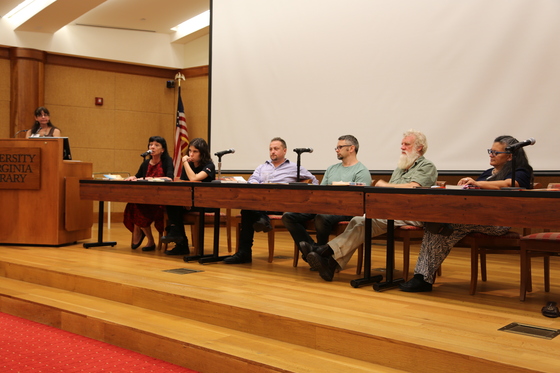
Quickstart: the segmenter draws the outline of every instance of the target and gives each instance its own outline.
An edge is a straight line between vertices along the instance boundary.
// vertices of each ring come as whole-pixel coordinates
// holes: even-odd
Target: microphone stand
[[[297,155],[297,171],[296,182],[300,182],[300,173],[301,157],[301,153],[298,152]]]
[[[517,149],[512,152],[512,169],[511,184],[511,188],[515,188],[516,186],[515,176],[516,172],[516,159],[515,155],[518,149]]]
[[[289,183],[292,184],[305,184],[307,183],[302,183],[300,179],[301,158],[301,152],[296,152],[297,154],[297,165],[296,182],[294,183]]]
[[[24,130],[17,131],[14,136],[14,138],[17,138],[17,135],[23,132],[26,132],[30,130],[28,129],[22,129]]]
[[[218,168],[217,179],[213,180],[212,182],[216,183],[220,183],[221,181],[221,159],[222,155],[217,155],[218,159]]]
[[[512,151],[511,150],[512,158],[511,162],[512,168],[511,181],[511,185],[510,187],[506,187],[500,188],[503,190],[520,190],[524,188],[518,187],[516,185],[515,175],[516,173],[516,159],[515,154],[518,150],[519,148]]]

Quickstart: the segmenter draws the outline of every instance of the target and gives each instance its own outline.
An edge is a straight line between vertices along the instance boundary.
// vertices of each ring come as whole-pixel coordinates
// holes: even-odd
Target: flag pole
[[[182,153],[184,149],[188,147],[188,134],[187,130],[183,104],[181,96],[181,80],[185,80],[185,76],[179,72],[175,76],[175,80],[177,81],[178,89],[178,96],[176,124],[175,139],[175,146],[173,159],[174,169],[174,178],[178,178],[181,176],[182,168]]]

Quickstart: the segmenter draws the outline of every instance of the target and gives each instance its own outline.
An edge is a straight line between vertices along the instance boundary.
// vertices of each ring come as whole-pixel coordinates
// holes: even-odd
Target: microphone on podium
[[[235,149],[231,148],[232,149],[229,149],[217,152],[213,155],[220,157],[226,154],[228,154],[235,153]]]
[[[525,141],[516,143],[506,147],[505,150],[509,152],[515,151],[520,148],[523,147],[530,145],[534,145],[536,142],[537,141],[533,138],[530,138],[526,140]]]
[[[307,153],[305,152],[311,153],[313,152],[313,148],[296,148],[292,150],[298,154],[305,153]]]
[[[151,150],[147,150],[147,151],[141,154],[141,155],[139,156],[144,157],[151,154],[152,152]]]
[[[21,130],[15,133],[14,138],[16,138],[19,133],[20,135],[20,133],[29,131],[31,129],[25,129]]]

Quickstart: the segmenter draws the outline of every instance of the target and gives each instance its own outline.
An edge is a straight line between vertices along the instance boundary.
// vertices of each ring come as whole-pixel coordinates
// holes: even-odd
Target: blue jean
[[[317,239],[317,244],[322,245],[327,244],[328,240],[333,228],[338,222],[351,220],[352,216],[329,215],[325,214],[311,214],[287,212],[283,214],[282,221],[284,225],[290,233],[296,244],[302,241],[305,241],[311,244],[315,243],[307,231],[305,225],[307,221],[314,219],[314,223]]]

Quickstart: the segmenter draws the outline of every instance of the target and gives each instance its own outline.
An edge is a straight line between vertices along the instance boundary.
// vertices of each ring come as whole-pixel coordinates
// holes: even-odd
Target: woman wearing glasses
[[[418,259],[416,264],[414,277],[406,283],[400,285],[400,290],[408,292],[424,292],[431,291],[436,272],[454,245],[469,233],[476,232],[498,236],[507,233],[511,227],[464,224],[446,224],[446,228],[440,233],[436,233],[427,226],[424,234]],[[498,189],[511,186],[513,157],[515,157],[515,186],[530,189],[533,181],[533,170],[529,163],[527,156],[523,148],[519,148],[514,154],[505,149],[519,141],[511,136],[499,136],[494,141],[491,147],[488,151],[491,168],[485,171],[475,180],[469,177],[461,179],[457,184],[482,189]]]

